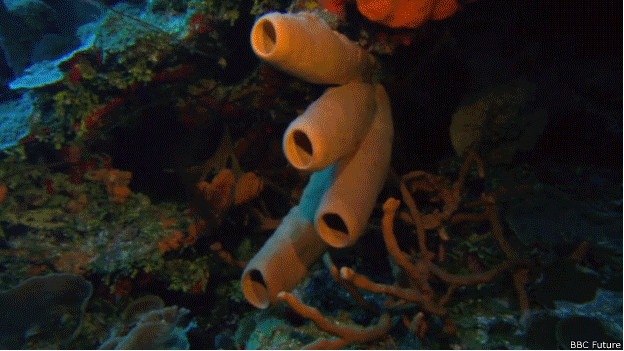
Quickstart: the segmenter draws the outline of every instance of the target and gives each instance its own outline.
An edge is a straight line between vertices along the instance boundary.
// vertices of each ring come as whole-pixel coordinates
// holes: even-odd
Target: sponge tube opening
[[[314,154],[314,149],[311,141],[307,135],[302,130],[294,130],[286,136],[286,153],[290,163],[297,168],[304,169],[308,167],[313,160]]]
[[[257,308],[264,309],[268,307],[270,302],[269,289],[260,271],[256,269],[251,269],[243,275],[242,284],[242,289],[245,296],[248,301]]]
[[[277,44],[277,32],[275,27],[272,21],[268,19],[264,18],[259,20],[253,28],[251,37],[252,39],[252,45],[256,52],[260,56],[267,56],[271,54],[274,50]]]
[[[345,222],[340,215],[333,213],[324,213],[318,222],[318,231],[322,238],[330,245],[338,248],[347,246],[349,244],[350,232]]]

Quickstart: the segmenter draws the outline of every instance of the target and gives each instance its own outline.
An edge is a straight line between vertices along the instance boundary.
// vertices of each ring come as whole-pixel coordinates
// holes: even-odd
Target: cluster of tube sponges
[[[362,234],[387,176],[392,148],[393,128],[389,99],[382,85],[371,83],[371,73],[375,59],[359,46],[331,28],[321,19],[309,13],[286,14],[268,13],[257,20],[251,32],[251,44],[256,55],[273,66],[294,76],[312,83],[333,85],[288,126],[283,139],[283,148],[288,161],[298,169],[313,172],[299,202],[283,219],[281,224],[245,268],[242,278],[242,289],[247,301],[259,308],[265,308],[277,300],[279,291],[290,291],[306,274],[309,266],[323,254],[328,246],[341,247],[352,245]]]

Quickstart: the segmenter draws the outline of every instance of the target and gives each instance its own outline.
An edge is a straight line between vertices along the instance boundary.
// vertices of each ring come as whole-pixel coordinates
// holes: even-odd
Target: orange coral
[[[119,203],[120,204],[125,202],[128,197],[128,196],[132,194],[131,190],[126,186],[122,186],[116,185],[111,188],[111,190],[109,193],[111,201],[115,203]]]
[[[206,231],[207,226],[207,222],[203,219],[198,219],[198,220],[190,224],[188,228],[188,233],[189,240],[196,240],[200,235]]]
[[[88,202],[88,198],[87,198],[86,194],[79,194],[73,199],[68,202],[67,207],[70,212],[74,213],[78,213],[82,211],[86,206]]]
[[[220,212],[225,211],[232,201],[232,194],[236,179],[234,173],[229,169],[223,169],[218,173],[210,183],[203,181],[197,183],[197,189],[203,196],[206,201],[212,205],[214,209]]]
[[[190,19],[188,25],[189,31],[191,35],[203,34],[210,31],[214,29],[211,23],[212,19],[210,16],[198,12],[193,14]]]
[[[256,198],[262,190],[264,183],[255,173],[251,172],[244,173],[237,179],[231,169],[223,169],[217,174],[211,182],[202,181],[198,182],[196,186],[199,193],[213,208],[218,213],[222,213],[232,205],[236,206],[250,201]]]
[[[122,97],[116,97],[106,104],[101,107],[96,109],[89,115],[83,119],[82,123],[81,128],[85,128],[86,131],[93,131],[104,124],[103,118],[120,105],[126,100]]]
[[[57,258],[52,262],[56,270],[60,272],[72,273],[81,275],[87,273],[87,269],[86,268],[93,257],[91,254],[81,251],[65,251]]]
[[[128,186],[132,177],[132,173],[128,171],[123,171],[115,169],[105,169],[94,172],[93,176],[94,179],[105,184],[108,195],[109,193],[109,198],[112,202],[120,204],[125,202],[128,197],[132,192]]]
[[[6,199],[8,196],[8,186],[5,184],[0,184],[0,203],[3,203]]]
[[[174,218],[165,218],[163,217],[161,221],[161,225],[163,229],[168,229],[174,226],[178,223],[178,220]]]
[[[263,188],[264,184],[260,177],[252,172],[245,173],[237,180],[234,191],[234,205],[239,205],[250,201],[256,198]]]
[[[318,2],[321,7],[329,12],[341,17],[343,17],[345,13],[345,5],[346,1],[344,0],[319,0]]]
[[[357,5],[358,9],[361,13],[372,21],[380,23],[390,27],[400,27],[415,28],[423,24],[429,20],[439,20],[447,18],[462,8],[457,0],[361,0],[357,0]],[[469,3],[477,0],[468,0]]]
[[[159,240],[158,244],[159,250],[162,254],[175,250],[181,247],[184,243],[184,234],[180,231],[174,231],[172,234]]]
[[[189,294],[194,295],[205,293],[206,291],[208,280],[207,278],[203,278],[198,281],[193,285],[189,291]]]
[[[214,242],[209,248],[218,255],[223,261],[232,266],[237,267],[244,269],[248,262],[235,259],[233,255],[223,247],[223,245],[219,242]]]
[[[159,251],[163,254],[188,246],[194,245],[197,241],[199,237],[204,231],[206,227],[206,222],[201,219],[194,222],[189,225],[187,234],[180,230],[170,230],[170,234],[162,238],[158,242]],[[178,222],[174,219],[163,219],[162,224],[163,229],[167,229],[173,226]]]

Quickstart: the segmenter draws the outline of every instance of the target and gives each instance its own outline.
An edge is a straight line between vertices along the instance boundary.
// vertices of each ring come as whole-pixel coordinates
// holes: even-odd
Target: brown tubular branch
[[[408,287],[375,283],[365,276],[357,273],[348,267],[341,267],[340,273],[327,256],[326,263],[334,278],[358,298],[357,288],[398,298],[401,304],[410,303],[399,307],[385,307],[387,311],[404,314],[404,318],[411,318],[413,328],[425,332],[421,326],[426,325],[425,315],[429,314],[441,317],[444,321],[443,333],[454,334],[457,328],[445,306],[450,302],[455,291],[462,286],[471,286],[492,282],[500,275],[508,272],[512,275],[514,288],[517,292],[520,309],[524,315],[529,309],[529,301],[525,287],[529,279],[528,275],[535,262],[522,257],[511,245],[505,237],[504,230],[499,214],[495,196],[491,194],[483,194],[479,200],[463,203],[465,181],[474,162],[480,178],[485,176],[483,161],[474,152],[470,152],[461,168],[457,180],[452,184],[443,177],[436,177],[426,172],[416,171],[400,178],[392,171],[392,175],[398,182],[403,200],[410,213],[402,212],[398,214],[403,221],[415,226],[418,242],[418,257],[414,263],[414,258],[401,250],[394,232],[394,222],[401,200],[389,197],[383,205],[383,216],[381,225],[384,242],[389,255],[408,277]],[[450,240],[445,226],[462,222],[490,223],[492,236],[505,256],[504,260],[485,272],[462,275],[451,273],[433,262],[435,254],[427,249],[427,230],[437,230],[440,241],[438,257],[444,258],[445,244]],[[309,346],[314,348],[329,347],[343,347],[353,342],[337,326],[326,320],[316,309],[306,306],[288,294],[283,297],[301,315],[312,320],[322,329],[342,338],[340,339],[322,339]],[[433,204],[443,204],[443,211],[436,210],[427,214],[421,213],[408,187],[415,185],[406,183],[414,178],[425,178],[425,180],[417,179],[416,190],[436,194],[428,200]],[[429,283],[432,278],[447,285],[446,292],[440,298]],[[295,307],[297,302],[307,308],[299,310]],[[586,248],[580,248],[578,256],[582,256]],[[416,318],[412,313],[417,309]],[[463,209],[468,212],[458,212]]]
[[[492,233],[501,248],[508,258],[513,261],[522,261],[526,267],[532,265],[526,260],[520,260],[518,251],[514,250],[504,236],[503,228],[498,213],[498,208],[496,205],[496,199],[494,195],[489,195],[487,196],[483,196],[484,200],[489,202],[491,204],[485,206],[485,212],[488,216],[492,227]],[[519,269],[513,273],[513,283],[517,294],[520,310],[524,316],[530,309],[530,302],[525,287],[528,282],[528,274],[529,270],[525,267]]]
[[[464,222],[479,222],[484,221],[488,219],[488,217],[486,213],[456,213],[451,216],[449,223],[454,224]]]
[[[450,284],[448,288],[447,287],[447,291],[445,294],[439,301],[440,306],[444,306],[449,302],[452,297],[452,296],[455,291],[459,286],[454,284]]]
[[[528,282],[528,278],[529,268],[521,268],[514,273],[513,276],[514,287],[516,290],[518,297],[519,308],[523,315],[529,312],[530,308],[530,304],[528,296],[525,287]]]
[[[458,178],[454,186],[458,187],[459,189],[463,189],[465,182],[465,180],[471,165],[473,163],[475,164],[480,178],[485,178],[484,164],[482,160],[475,152],[471,150],[468,153],[461,168],[459,173]]]
[[[376,283],[364,276],[355,272],[350,268],[346,267],[342,267],[340,271],[342,277],[347,280],[352,282],[356,287],[376,293],[382,293],[400,298],[410,302],[416,303],[425,311],[439,316],[443,316],[447,315],[447,310],[434,303],[431,299],[420,293],[415,289],[407,288],[401,288],[397,286]]]
[[[445,282],[452,285],[463,286],[477,285],[493,281],[498,275],[502,273],[518,267],[530,265],[526,260],[514,259],[507,259],[488,271],[482,273],[463,275],[450,274],[438,266],[431,262],[428,263],[428,269],[436,276]]]
[[[357,289],[353,282],[346,279],[342,277],[338,269],[334,264],[330,257],[329,253],[325,253],[322,258],[323,262],[326,267],[330,272],[335,281],[344,287],[355,299],[361,306],[370,312],[378,313],[377,309],[367,302],[366,301]]]
[[[483,196],[490,201],[491,205],[485,205],[485,211],[490,221],[492,229],[492,234],[498,243],[502,250],[508,258],[516,258],[520,255],[513,249],[509,243],[505,238],[503,232],[503,228],[499,217],[497,208],[495,200],[493,195]]]
[[[244,269],[248,262],[235,259],[233,255],[224,248],[220,242],[214,242],[209,248],[219,256],[223,261],[232,266]]]
[[[384,337],[388,332],[392,325],[392,320],[388,314],[383,314],[376,325],[368,327],[349,326],[336,324],[328,319],[317,309],[307,305],[290,293],[282,291],[277,296],[287,303],[296,312],[303,317],[309,319],[320,329],[333,335],[338,336],[341,340],[320,340],[308,346],[313,348],[344,346],[355,343],[367,343]]]
[[[409,257],[403,252],[399,248],[394,232],[394,219],[398,208],[400,204],[400,200],[393,198],[388,198],[384,204],[383,207],[384,214],[382,220],[382,231],[385,244],[390,255],[393,259],[395,263],[405,270],[410,277],[415,280],[427,295],[432,295],[432,291],[427,281],[427,272],[419,268],[410,262]],[[419,220],[417,220],[417,228],[423,231],[422,226],[418,225]],[[404,188],[405,184],[402,184],[402,188]]]
[[[424,257],[428,260],[432,260],[435,255],[434,253],[429,251],[426,245],[427,241],[426,232],[422,224],[423,222],[422,215],[419,210],[403,179],[397,175],[392,169],[391,174],[398,183],[403,200],[408,208],[410,214],[412,218],[412,222],[416,225],[417,236],[418,240],[419,250]]]

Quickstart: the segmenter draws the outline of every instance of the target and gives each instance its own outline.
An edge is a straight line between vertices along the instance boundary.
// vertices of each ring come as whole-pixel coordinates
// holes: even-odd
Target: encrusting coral
[[[416,1],[402,0],[388,0],[384,1],[370,0],[357,0],[358,11],[371,20],[392,27],[404,27],[415,28],[430,20],[442,20],[452,15],[460,9],[465,1],[449,0],[420,0]],[[472,2],[477,0],[470,0],[466,2]]]
[[[466,103],[457,109],[453,115],[449,131],[450,138],[457,155],[462,155],[469,149],[476,150],[489,164],[510,163],[517,152],[531,150],[544,130],[548,121],[548,116],[546,111],[542,109],[535,110],[534,105],[536,86],[529,82],[522,80],[515,80],[497,87],[481,95],[466,99]]]
[[[458,11],[462,9],[464,4],[476,1],[477,0],[418,0],[414,1],[410,0],[356,0],[357,6],[359,12],[370,20],[390,27],[413,28],[419,27],[426,22],[432,20],[442,20],[449,17]],[[344,16],[346,3],[354,0],[323,0],[319,2],[323,8],[339,16]]]

